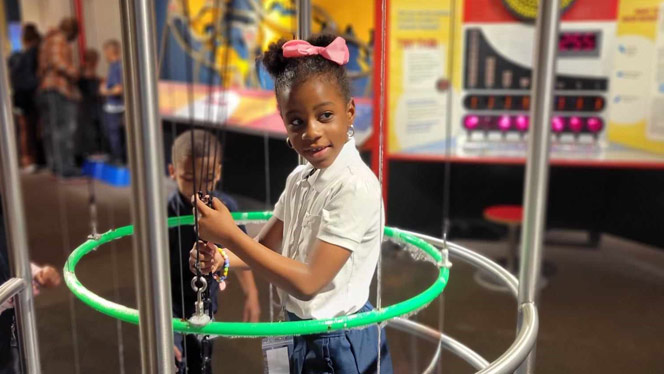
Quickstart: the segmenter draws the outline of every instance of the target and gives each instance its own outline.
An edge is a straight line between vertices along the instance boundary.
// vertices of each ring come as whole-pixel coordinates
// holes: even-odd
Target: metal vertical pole
[[[297,39],[305,39],[309,37],[311,33],[312,14],[311,11],[311,0],[298,0],[297,7]]]
[[[16,317],[18,329],[19,348],[21,353],[22,366],[27,374],[40,373],[39,348],[36,325],[36,320],[31,286],[32,278],[27,245],[27,238],[19,173],[15,131],[7,72],[4,53],[5,49],[4,38],[0,37],[0,159],[2,174],[2,185],[4,216],[6,220],[8,244],[8,251],[13,275],[18,278],[22,278],[28,287],[15,296]]]
[[[297,5],[297,39],[304,40],[310,36],[311,32],[312,15],[311,10],[311,0],[298,0]],[[302,156],[298,154],[298,164],[302,165],[307,163],[306,159]]]
[[[138,265],[136,269],[136,283],[140,316],[141,361],[143,373],[174,373],[173,342],[169,262],[167,236],[167,227],[163,181],[164,175],[163,142],[160,118],[158,112],[156,46],[154,20],[154,0],[120,0],[122,14],[126,110],[125,114],[133,194],[132,213],[136,228],[134,237],[134,257]]]
[[[524,216],[520,251],[519,288],[518,302],[520,306],[526,303],[536,303],[542,258],[543,232],[545,222],[548,180],[548,162],[550,143],[551,116],[553,105],[553,92],[555,81],[558,33],[560,12],[559,0],[541,0],[539,4],[534,51],[532,97],[531,120],[532,126],[529,136],[525,181]],[[524,363],[519,369],[518,373],[534,373],[535,347]],[[518,329],[521,330],[523,319],[523,308],[519,307]]]

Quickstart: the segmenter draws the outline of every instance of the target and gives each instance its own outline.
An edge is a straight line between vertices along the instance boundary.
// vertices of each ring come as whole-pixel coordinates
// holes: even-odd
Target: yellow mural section
[[[453,109],[448,107],[448,95],[458,94],[461,88],[462,40],[462,22],[463,0],[393,0],[389,2],[388,71],[388,152],[397,153],[407,148],[416,148],[420,145],[444,140],[446,111]]]
[[[664,46],[664,16],[662,12],[664,1],[658,0],[622,0],[619,5],[617,24],[617,44],[614,59],[614,69],[611,82],[611,93],[610,121],[608,129],[609,140],[623,145],[664,155],[664,80],[664,57],[658,55],[658,51]]]
[[[374,27],[375,9],[375,2],[370,0],[312,0],[313,7],[317,7],[326,14],[321,14],[319,17],[329,16],[337,25],[340,31],[344,32],[348,26],[352,26],[355,34],[359,39],[366,43],[370,40],[372,31]],[[321,24],[317,24],[318,30],[313,31],[318,32]]]
[[[196,42],[197,49],[184,36],[174,35],[188,55],[203,64],[213,66],[221,73],[224,83],[234,86],[243,86],[249,77],[254,76],[253,66],[257,52],[265,50],[269,44],[281,38],[292,39],[297,30],[296,5],[294,0],[246,0],[247,9],[229,8],[225,0],[214,1],[210,0],[171,0],[168,7],[169,18],[177,18],[181,23],[190,24],[189,30],[191,39]],[[369,42],[373,28],[374,10],[374,1],[336,0],[317,0],[312,3],[313,32],[323,31],[323,25],[327,26],[326,31],[343,34],[350,25],[358,40],[365,45]],[[222,28],[229,13],[236,19],[244,19],[244,22],[233,22],[232,27],[240,32],[249,53],[249,58],[242,58],[233,47],[227,49],[225,41],[221,40],[221,30],[215,30],[215,25]],[[363,72],[371,68],[365,64],[367,48],[361,49],[360,64]],[[213,58],[208,57],[215,44],[215,37],[217,47]]]

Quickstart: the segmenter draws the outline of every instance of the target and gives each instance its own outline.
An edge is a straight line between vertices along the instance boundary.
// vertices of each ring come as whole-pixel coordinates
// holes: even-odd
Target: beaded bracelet
[[[229,268],[230,263],[229,258],[223,248],[219,247],[217,249],[224,259],[224,264],[223,269],[213,274],[214,279],[218,282],[220,291],[223,291],[226,287],[225,280],[227,279]]]

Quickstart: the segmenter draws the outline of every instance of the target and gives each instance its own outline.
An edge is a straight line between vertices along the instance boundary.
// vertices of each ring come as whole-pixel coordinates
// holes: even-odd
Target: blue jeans
[[[40,112],[43,124],[44,148],[47,166],[57,174],[66,174],[76,170],[74,155],[74,136],[77,125],[77,107],[75,102],[56,91],[45,91],[40,94],[39,99]]]
[[[112,161],[121,163],[124,162],[124,157],[125,149],[123,139],[123,127],[122,127],[124,115],[122,112],[118,113],[111,113],[104,111],[103,116],[103,123],[104,133],[109,143],[109,147],[111,152]]]
[[[377,362],[378,332],[377,326],[373,325],[360,329],[341,330],[323,334],[295,336],[294,340],[293,351],[290,357],[290,374],[365,374],[376,373]],[[393,368],[384,330],[381,330],[381,369],[380,374],[393,374]],[[373,307],[368,301],[357,313],[373,310]],[[293,314],[288,312],[288,320],[293,321],[302,320]]]

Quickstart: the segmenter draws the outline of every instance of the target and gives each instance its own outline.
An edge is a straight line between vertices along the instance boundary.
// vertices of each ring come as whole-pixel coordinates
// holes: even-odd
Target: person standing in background
[[[79,175],[80,173],[75,165],[74,156],[74,136],[77,125],[77,102],[80,96],[76,85],[79,71],[74,64],[73,53],[70,44],[78,37],[78,24],[75,18],[64,18],[58,28],[50,30],[46,35],[39,51],[39,66],[38,75],[40,79],[39,94],[39,102],[44,134],[44,142],[47,165],[55,174],[65,178]]]
[[[78,87],[81,94],[81,99],[79,107],[79,120],[78,153],[81,158],[94,157],[106,152],[108,148],[101,124],[102,118],[102,97],[100,96],[101,78],[97,73],[97,68],[99,60],[99,53],[94,49],[87,49],[84,55],[84,59],[83,64],[78,82]]]
[[[125,155],[125,148],[123,138],[123,120],[124,116],[123,83],[120,44],[117,40],[112,39],[105,42],[103,48],[105,57],[109,65],[106,80],[101,84],[100,93],[105,100],[103,108],[103,124],[105,135],[110,146],[111,156],[111,162],[120,165],[124,165]]]
[[[12,101],[17,124],[17,134],[19,139],[20,165],[24,170],[31,171],[35,169],[35,165],[38,161],[41,150],[41,141],[38,131],[38,123],[39,117],[35,98],[39,82],[37,75],[39,46],[41,42],[41,37],[35,24],[28,23],[23,26],[22,35],[22,49],[12,54],[9,59],[10,82],[12,90]]]

